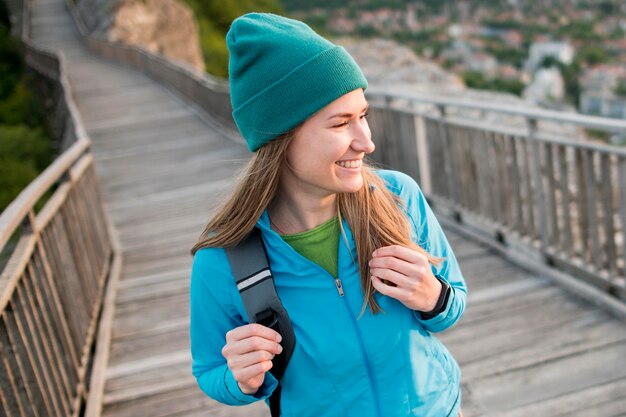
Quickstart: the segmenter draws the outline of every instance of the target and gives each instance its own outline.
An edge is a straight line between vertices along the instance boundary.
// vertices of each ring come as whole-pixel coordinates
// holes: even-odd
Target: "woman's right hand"
[[[222,350],[222,354],[226,358],[228,366],[237,381],[242,392],[249,395],[255,394],[263,382],[265,374],[272,366],[272,359],[283,350],[279,343],[282,339],[279,333],[267,327],[257,324],[248,324],[234,329],[226,333],[226,344]]]

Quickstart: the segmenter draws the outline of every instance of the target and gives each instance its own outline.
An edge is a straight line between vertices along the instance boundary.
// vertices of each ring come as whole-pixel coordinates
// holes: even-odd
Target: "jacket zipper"
[[[344,297],[344,292],[341,280],[339,278],[335,278],[334,280],[337,288],[338,293],[340,297]]]
[[[331,277],[334,281],[338,294],[344,301],[348,314],[350,317],[360,345],[363,357],[369,377],[371,388],[374,394],[374,399],[376,406],[378,416],[382,417],[382,414],[379,401],[379,395],[377,387],[367,352],[364,344],[353,313],[347,300],[344,296],[345,295],[342,282],[339,277],[335,278],[330,273],[320,266],[306,258],[293,249],[291,246],[285,243],[285,245],[294,252],[295,256],[302,258],[306,262],[315,265],[315,267],[322,271],[322,273]]]
[[[368,355],[361,335],[353,313],[347,299],[344,296],[344,292],[341,280],[340,278],[334,278],[337,289],[341,298],[343,298],[348,314],[351,320],[358,339],[368,374],[372,390],[374,394],[374,399],[376,406],[378,416],[382,417],[382,413],[380,408],[378,388],[375,380]]]

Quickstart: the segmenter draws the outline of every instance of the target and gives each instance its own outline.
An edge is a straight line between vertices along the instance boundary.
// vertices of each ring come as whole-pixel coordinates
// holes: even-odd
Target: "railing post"
[[[618,157],[618,187],[620,195],[619,218],[620,218],[622,239],[622,273],[624,278],[626,279],[626,157]],[[626,290],[621,296],[626,300]]]
[[[35,217],[32,207],[28,212],[27,216],[25,217],[24,218],[21,225],[21,229],[22,235],[31,234],[33,235],[37,234]]]
[[[414,118],[416,137],[416,141],[418,160],[419,160],[418,164],[420,175],[420,186],[425,195],[430,196],[432,195],[432,188],[430,156],[426,134],[425,121],[422,113],[415,112],[415,118]],[[411,105],[415,107],[416,103],[412,102]]]
[[[446,111],[445,105],[437,105],[440,115],[438,122],[438,127],[440,139],[442,140],[442,146],[445,160],[444,163],[444,167],[446,178],[448,185],[448,197],[453,206],[456,206],[458,202],[456,189],[455,185],[451,153],[450,142],[445,125]]]
[[[545,257],[547,252],[548,240],[546,207],[541,166],[540,142],[537,138],[537,120],[533,119],[527,118],[528,137],[532,146],[533,170],[531,175],[535,184],[535,189],[537,200],[538,217],[539,223],[540,249],[541,254]]]

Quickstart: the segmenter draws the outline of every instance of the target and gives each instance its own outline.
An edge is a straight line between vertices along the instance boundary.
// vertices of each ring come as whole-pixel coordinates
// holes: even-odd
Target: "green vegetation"
[[[586,132],[588,137],[601,141],[605,143],[608,143],[610,138],[610,133],[605,131],[594,129],[585,129]]]
[[[466,71],[461,75],[467,87],[476,89],[493,90],[507,92],[520,96],[524,88],[524,84],[520,81],[516,80],[509,80],[500,78],[486,79],[481,73],[473,71]]]
[[[592,22],[576,21],[557,27],[553,34],[557,38],[570,38],[590,42],[602,40],[601,36],[597,34],[594,30]]]
[[[225,38],[231,23],[236,17],[249,12],[268,12],[282,14],[282,9],[277,0],[184,0],[194,11],[199,27],[201,47],[207,72],[220,77],[228,78],[228,53]]]
[[[28,78],[24,71],[22,60],[20,54],[20,42],[9,35],[10,23],[4,0],[0,0],[0,212],[50,163],[54,154],[52,147],[52,142],[45,122],[43,109],[41,105],[35,98],[29,87]]]
[[[615,95],[626,98],[626,80],[619,80],[614,90]]]
[[[527,57],[527,52],[521,49],[509,47],[501,41],[493,40],[486,40],[485,48],[484,51],[493,56],[501,63],[506,63],[512,65],[520,70]]]

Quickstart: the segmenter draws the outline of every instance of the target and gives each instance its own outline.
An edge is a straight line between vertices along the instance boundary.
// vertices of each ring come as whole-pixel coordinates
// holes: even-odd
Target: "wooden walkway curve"
[[[89,53],[82,45],[63,0],[37,0],[33,1],[32,37],[39,45],[63,51],[67,59],[71,88],[93,145],[96,163],[109,213],[119,233],[124,255],[122,275],[118,286],[103,406],[103,416],[269,416],[263,404],[240,408],[223,407],[202,394],[191,377],[188,333],[188,294],[191,259],[189,251],[218,197],[231,187],[234,172],[249,155],[244,148],[225,137],[211,121],[200,117],[192,108],[146,76],[109,63]],[[466,276],[470,292],[467,313],[458,326],[440,336],[461,364],[463,375],[465,416],[626,416],[626,325],[595,306],[570,295],[544,278],[533,275],[505,261],[489,249],[448,230],[448,235]]]

